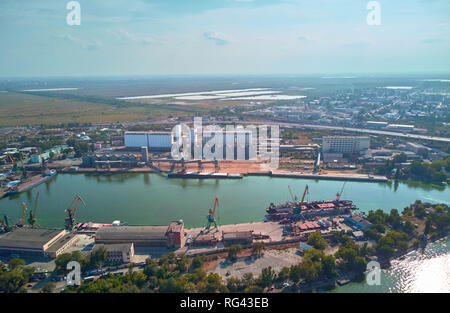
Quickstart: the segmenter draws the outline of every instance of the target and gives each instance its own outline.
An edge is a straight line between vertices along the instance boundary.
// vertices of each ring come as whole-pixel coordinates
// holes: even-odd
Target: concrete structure
[[[409,142],[406,143],[406,148],[407,150],[415,153],[416,154],[422,155],[428,153],[431,149],[420,144]]]
[[[299,251],[300,255],[304,256],[305,251],[310,250],[313,248],[312,246],[307,244],[303,242],[300,242],[299,245]]]
[[[382,122],[372,121],[368,121],[367,120],[366,125],[370,127],[379,128],[386,127],[388,124],[388,122]]]
[[[355,240],[362,240],[364,239],[364,235],[363,231],[354,231],[353,233],[352,231],[352,236],[353,236]]]
[[[184,223],[181,219],[180,221],[170,223],[167,233],[168,241],[168,246],[171,247],[175,247],[179,248],[183,246],[184,246]]]
[[[359,153],[366,150],[370,148],[370,137],[342,136],[328,136],[322,138],[322,149],[324,153]]]
[[[142,158],[140,159],[144,162],[148,162],[149,159],[148,154],[148,150],[147,146],[142,146],[141,148],[141,152]]]
[[[141,160],[140,156],[136,154],[87,154],[82,156],[82,165],[85,167],[98,167],[102,168],[121,167],[136,167],[138,162]]]
[[[64,253],[78,241],[78,236],[74,234],[68,234],[66,235],[65,235],[59,239],[48,248],[45,252],[45,256],[52,258],[55,258],[60,255]]]
[[[356,228],[362,230],[360,229],[364,229],[372,225],[370,222],[363,217],[357,214],[353,214],[355,215],[345,217],[344,220],[348,225]]]
[[[253,240],[253,232],[251,231],[236,231],[232,232],[223,232],[223,239],[222,239],[225,246],[229,246],[235,244],[239,244],[243,246],[249,246],[252,244]]]
[[[168,245],[167,236],[167,226],[104,226],[99,228],[95,234],[95,242],[98,244],[109,244],[132,243],[136,246],[151,246],[164,247]]]
[[[46,253],[53,244],[57,243],[59,239],[63,238],[66,234],[65,230],[55,229],[34,228],[26,227],[18,228],[0,237],[0,253],[2,254],[24,256],[49,256]],[[53,249],[49,251],[52,257],[53,257],[57,254],[59,249]],[[64,251],[64,244],[60,246]],[[56,245],[55,248],[59,248]]]
[[[144,146],[148,147],[149,150],[170,150],[172,146],[173,141],[171,132],[157,132],[135,131],[129,131],[124,133],[124,142],[126,147],[131,148],[140,148]]]
[[[107,253],[106,263],[112,264],[130,263],[134,255],[134,243],[124,243],[122,244],[102,244],[96,245],[93,251],[98,250],[102,245],[106,249]]]
[[[171,223],[169,226],[103,226],[98,229],[95,234],[95,242],[98,244],[110,244],[133,243],[135,247],[181,247],[184,243],[184,222],[180,220],[180,221]]]
[[[386,126],[386,129],[391,130],[406,131],[410,131],[414,129],[414,125],[396,124],[390,124]]]
[[[197,247],[200,246],[214,246],[217,244],[217,240],[215,236],[212,234],[201,234],[203,235],[199,235],[194,239],[193,244],[193,245]]]

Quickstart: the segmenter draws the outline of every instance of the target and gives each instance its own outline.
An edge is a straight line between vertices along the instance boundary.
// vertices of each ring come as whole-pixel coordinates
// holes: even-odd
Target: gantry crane
[[[218,199],[216,196],[213,209],[209,209],[207,217],[207,223],[206,230],[209,230],[212,224],[213,225],[214,225],[216,229],[217,227],[218,229],[215,216],[216,209],[219,204]]]
[[[71,204],[67,210],[64,211],[68,213],[67,219],[66,217],[65,222],[65,228],[70,231],[74,229],[75,225],[75,217],[78,207],[80,201],[86,209],[87,207],[83,199],[79,195],[75,195],[71,203]]]
[[[339,192],[336,194],[337,198],[336,197],[336,202],[339,201],[342,195],[346,182],[344,182],[340,192]]]
[[[35,227],[33,226],[37,225],[36,220],[36,213],[38,205],[39,193],[39,191],[38,191],[36,196],[34,210],[29,212],[28,223],[31,227]]]

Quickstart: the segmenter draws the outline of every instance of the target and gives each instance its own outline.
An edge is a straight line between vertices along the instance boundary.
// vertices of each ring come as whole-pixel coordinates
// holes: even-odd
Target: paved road
[[[411,134],[399,132],[378,130],[359,128],[350,127],[334,126],[323,125],[307,124],[296,123],[278,122],[249,122],[241,121],[237,124],[264,125],[279,125],[285,127],[301,127],[317,129],[336,130],[373,134],[379,135],[400,137],[412,139],[416,139],[427,140],[450,143],[450,138],[423,135],[415,134]],[[132,124],[178,124],[181,122],[167,121],[155,121],[151,122],[143,122],[129,123]],[[217,121],[208,121],[203,124],[231,124],[235,122]]]

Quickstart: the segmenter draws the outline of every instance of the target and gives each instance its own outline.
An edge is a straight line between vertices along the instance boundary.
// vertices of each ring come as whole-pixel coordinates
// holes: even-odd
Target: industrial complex
[[[86,204],[79,195],[75,195],[70,206],[66,211],[65,230],[40,228],[36,225],[18,224],[5,230],[0,236],[0,255],[34,258],[55,258],[62,253],[79,249],[75,247],[81,235],[87,236],[92,244],[87,251],[94,251],[102,246],[106,249],[108,262],[116,264],[133,262],[134,256],[150,249],[163,249],[163,251],[172,251],[192,256],[200,254],[222,253],[226,247],[237,244],[243,247],[250,247],[255,242],[261,241],[268,245],[283,244],[301,241],[305,241],[312,232],[320,231],[325,239],[333,232],[341,230],[360,230],[370,225],[362,214],[354,214],[353,211],[358,209],[350,201],[340,199],[345,184],[335,200],[305,202],[305,196],[309,190],[307,185],[300,201],[292,195],[292,201],[280,204],[271,203],[267,209],[265,221],[232,225],[218,225],[216,219],[216,213],[219,206],[219,200],[216,196],[213,207],[207,211],[205,227],[199,228],[185,229],[183,220],[172,221],[167,225],[152,226],[138,225],[134,226],[120,221],[114,221],[110,224],[76,222],[76,215],[79,205],[87,209]]]

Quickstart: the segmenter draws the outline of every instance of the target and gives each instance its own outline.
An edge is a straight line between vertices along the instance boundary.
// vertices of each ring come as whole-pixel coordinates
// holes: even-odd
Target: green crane
[[[31,227],[37,226],[36,216],[37,206],[38,208],[39,191],[38,191],[36,196],[34,209],[32,212],[30,209],[28,220],[28,224],[32,226]]]

